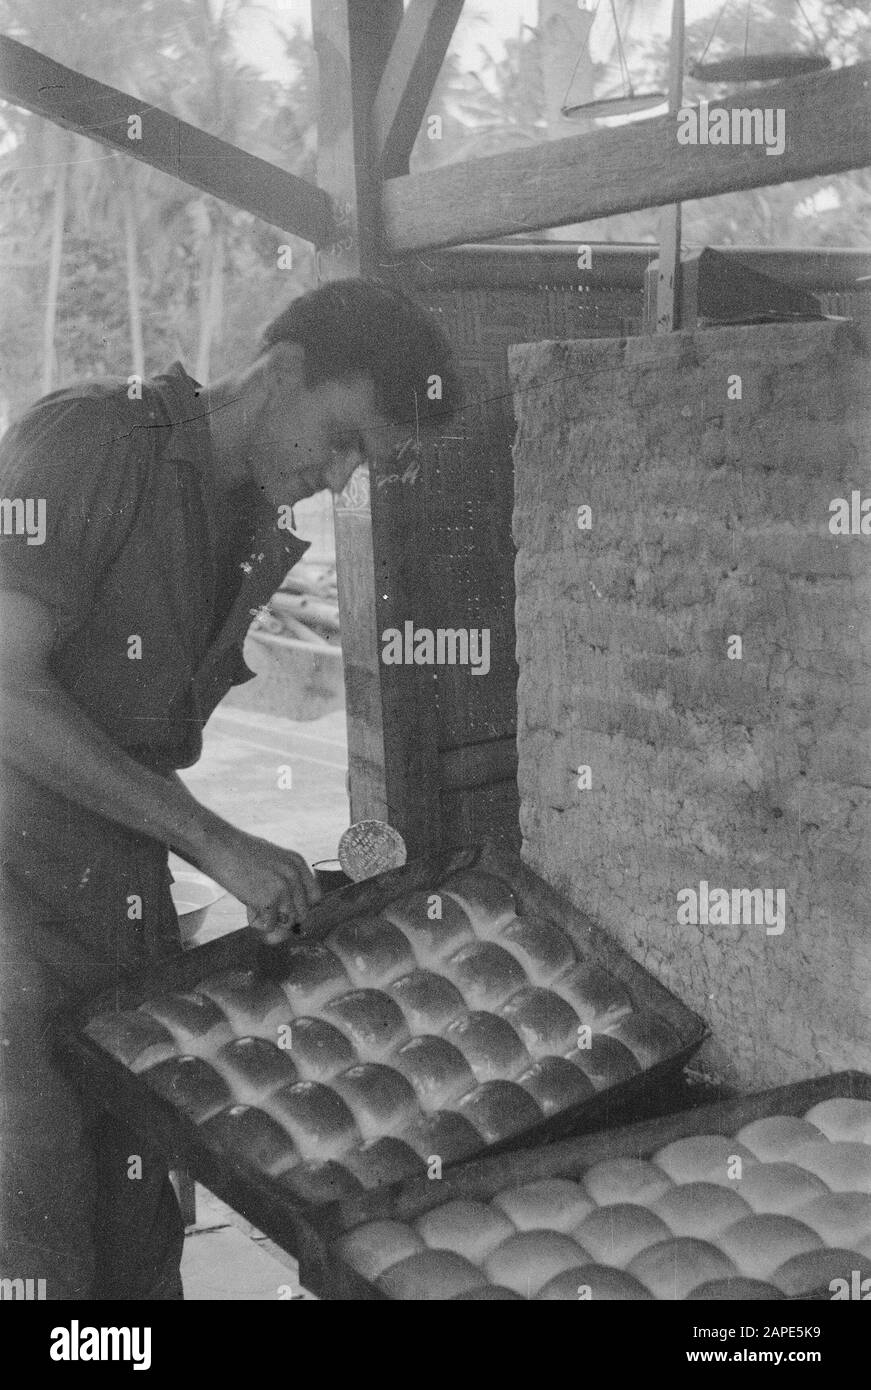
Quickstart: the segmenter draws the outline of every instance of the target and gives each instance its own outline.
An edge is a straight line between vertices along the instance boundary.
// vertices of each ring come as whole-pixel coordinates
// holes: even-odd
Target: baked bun
[[[299,1156],[289,1136],[279,1125],[260,1109],[245,1105],[236,1105],[215,1115],[202,1126],[202,1132],[210,1144],[235,1161],[244,1163],[260,1172],[274,1178],[282,1174],[298,1162]]]
[[[457,1101],[457,1108],[462,1115],[471,1122],[487,1144],[495,1143],[529,1128],[542,1120],[542,1113],[537,1104],[527,1092],[513,1082],[497,1080],[483,1083]]]
[[[390,1055],[390,1065],[398,1069],[411,1084],[422,1106],[428,1110],[438,1109],[451,1104],[475,1085],[474,1074],[462,1053],[446,1039],[430,1035],[414,1037],[400,1046]]]
[[[342,1162],[363,1187],[368,1190],[407,1179],[425,1175],[425,1168],[421,1159],[407,1143],[397,1137],[385,1136],[366,1142],[349,1150],[343,1155]]]
[[[455,1020],[445,1029],[444,1037],[462,1052],[479,1082],[497,1079],[510,1079],[530,1066],[531,1059],[518,1035],[507,1021],[486,1011],[475,1011]]]
[[[497,938],[498,944],[513,955],[534,984],[544,986],[549,985],[577,962],[577,953],[571,940],[562,929],[542,919],[534,917],[522,917],[509,922],[501,929]]]
[[[672,1232],[667,1224],[651,1210],[638,1204],[617,1204],[592,1209],[579,1223],[573,1233],[575,1237],[589,1252],[593,1260],[602,1264],[623,1268],[643,1249],[671,1238]]]
[[[299,1017],[294,1020],[290,1032],[290,1055],[302,1078],[313,1080],[328,1080],[357,1061],[357,1055],[348,1037],[331,1023],[319,1018]]]
[[[739,1272],[729,1257],[713,1244],[689,1237],[676,1237],[648,1247],[635,1256],[628,1266],[628,1271],[650,1290],[654,1297],[665,1300],[683,1300],[700,1284],[734,1276]]]
[[[221,1009],[209,998],[196,992],[171,994],[142,1004],[138,1012],[161,1023],[171,1034],[180,1054],[209,1057],[224,1043],[232,1039],[233,1031]]]
[[[806,1114],[804,1119],[811,1123],[832,1141],[858,1141],[871,1144],[871,1101],[846,1097],[834,1097],[813,1106]]]
[[[624,1043],[635,1056],[642,1069],[648,1069],[663,1060],[677,1054],[683,1045],[675,1029],[655,1012],[648,1010],[637,1010],[624,1016],[608,1030],[609,1035]]]
[[[632,1157],[618,1157],[596,1163],[583,1174],[583,1187],[593,1201],[599,1205],[630,1203],[650,1205],[672,1188],[672,1182],[662,1170],[650,1162]]]
[[[812,1228],[790,1216],[778,1215],[765,1215],[755,1213],[743,1218],[719,1234],[718,1243],[734,1262],[740,1273],[752,1278],[767,1280],[776,1268],[792,1257],[820,1247],[821,1239]]]
[[[142,1075],[150,1088],[196,1123],[201,1124],[224,1108],[233,1104],[233,1095],[228,1084],[208,1062],[201,1058],[190,1056],[180,1056],[158,1063]]]
[[[515,957],[500,946],[491,941],[477,941],[466,944],[446,959],[443,969],[460,991],[469,1007],[478,1010],[495,1010],[527,982],[526,975]]]
[[[381,1220],[367,1223],[344,1235],[338,1242],[338,1249],[343,1259],[365,1278],[373,1282],[388,1268],[425,1248],[422,1240],[412,1227],[394,1220]]]
[[[871,1195],[855,1192],[827,1192],[816,1197],[792,1214],[816,1231],[827,1245],[844,1246],[861,1242],[871,1234]]]
[[[648,1289],[625,1271],[594,1263],[590,1263],[567,1270],[543,1286],[535,1296],[537,1301],[651,1301],[652,1296]]]
[[[425,1249],[391,1266],[378,1278],[379,1287],[392,1299],[406,1301],[443,1300],[451,1299],[485,1285],[487,1281],[479,1268],[455,1252],[435,1249]]]
[[[796,1148],[804,1143],[823,1138],[822,1133],[814,1125],[799,1117],[790,1115],[765,1116],[740,1128],[735,1137],[763,1162],[791,1162]]]
[[[508,1021],[520,1037],[529,1053],[535,1058],[566,1053],[578,1041],[578,1019],[574,1011],[566,1001],[548,989],[528,984],[512,995],[500,1009],[499,1014]]]
[[[156,1018],[137,1011],[124,1011],[99,1016],[90,1021],[84,1031],[99,1046],[117,1059],[132,1072],[137,1073],[177,1055],[177,1049],[171,1033]]]
[[[480,870],[471,869],[459,872],[446,879],[439,889],[440,893],[459,905],[468,918],[476,936],[485,939],[495,936],[501,928],[516,916],[516,903],[511,889],[499,878]]]
[[[514,1078],[538,1103],[543,1113],[547,1117],[583,1102],[596,1093],[594,1085],[581,1069],[563,1057],[544,1057]]]
[[[309,1160],[301,1162],[280,1176],[277,1186],[291,1193],[293,1197],[308,1205],[320,1205],[361,1195],[364,1187],[344,1164],[333,1160],[323,1161]]]
[[[275,983],[257,976],[253,970],[235,970],[198,985],[198,992],[213,1000],[223,1012],[237,1037],[257,1036],[275,1043],[280,1035],[279,1030],[291,1022],[293,1013],[286,995]]]
[[[581,1037],[576,1038],[576,1045],[565,1053],[566,1059],[580,1070],[597,1092],[630,1079],[640,1073],[641,1067],[630,1049],[615,1038],[607,1034],[593,1034],[588,1046],[578,1046]]]
[[[298,1082],[275,1093],[263,1102],[263,1108],[287,1130],[302,1158],[322,1160],[341,1157],[352,1145],[360,1142],[360,1135],[351,1112],[342,1098],[329,1086],[313,1081]]]
[[[551,1230],[527,1230],[509,1237],[485,1258],[484,1267],[491,1281],[509,1288],[527,1298],[532,1298],[546,1284],[560,1274],[588,1263],[588,1257],[580,1245],[567,1234]]]
[[[303,941],[286,949],[284,972],[280,982],[280,987],[291,1005],[294,1015],[306,1015],[319,1010],[328,1001],[348,991],[352,985],[340,960],[323,943]]]
[[[432,1113],[419,1115],[408,1123],[402,1132],[402,1138],[426,1162],[437,1156],[444,1165],[470,1157],[481,1150],[481,1140],[478,1132],[468,1119],[452,1110],[439,1110]]]
[[[396,1047],[408,1039],[408,1028],[401,1010],[395,1001],[381,991],[368,989],[353,991],[327,1003],[323,1011],[327,1018],[349,1037],[361,1060],[381,1061]]]
[[[791,1257],[772,1273],[771,1281],[789,1297],[805,1297],[817,1291],[824,1292],[829,1299],[832,1295],[831,1282],[837,1279],[845,1281],[848,1291],[852,1286],[852,1274],[857,1271],[860,1282],[871,1276],[871,1260],[855,1250],[847,1248],[819,1248]]]
[[[614,1026],[633,1010],[632,999],[625,987],[608,971],[586,962],[581,962],[572,966],[554,979],[550,987],[571,1005],[578,1017],[580,1023],[587,1025],[595,1032],[602,1032]]]
[[[408,941],[418,964],[426,968],[438,968],[439,962],[466,942],[474,940],[474,933],[468,916],[457,902],[440,890],[436,893],[414,892],[392,902],[382,909],[381,916],[400,930]],[[437,917],[430,917],[432,902],[441,915]]]
[[[360,916],[341,924],[330,934],[327,945],[340,961],[353,985],[357,987],[382,987],[413,969],[415,965],[414,955],[407,939],[398,927],[382,917]]]
[[[229,1084],[236,1102],[255,1104],[284,1085],[292,1084],[299,1079],[297,1070],[288,1051],[261,1037],[243,1037],[226,1044],[215,1054],[213,1065]]]
[[[741,1178],[735,1185],[744,1199],[756,1213],[791,1215],[797,1214],[797,1209],[817,1196],[828,1192],[827,1186],[821,1179],[792,1163],[784,1162],[760,1162],[746,1168]]]
[[[418,1109],[417,1097],[410,1083],[394,1068],[375,1063],[360,1063],[334,1076],[330,1084],[347,1104],[364,1139],[375,1138],[395,1130],[409,1119]]]
[[[454,1295],[452,1301],[524,1301],[520,1295],[503,1286],[488,1284]]]
[[[841,1192],[855,1191],[871,1195],[871,1145],[855,1141],[836,1141],[820,1140],[799,1147],[794,1154],[794,1162],[822,1179],[831,1190]]]
[[[674,1235],[714,1241],[719,1233],[742,1218],[752,1214],[752,1209],[739,1193],[737,1182],[727,1187],[703,1182],[694,1182],[671,1187],[654,1202],[653,1209],[670,1228]]]
[[[492,1207],[500,1209],[518,1230],[547,1229],[570,1233],[594,1208],[579,1183],[560,1178],[546,1178],[532,1181],[504,1190],[493,1198]]]
[[[466,1011],[465,1000],[457,987],[440,974],[419,967],[391,982],[386,991],[399,1006],[409,1027],[414,1033],[440,1033],[453,1020]]]
[[[741,1171],[758,1162],[754,1155],[734,1138],[712,1134],[701,1134],[679,1139],[657,1150],[652,1156],[653,1161],[676,1183],[702,1182],[723,1183],[731,1187],[739,1181],[739,1177],[729,1175],[734,1169],[734,1159],[741,1159]]]
[[[451,1250],[478,1264],[498,1245],[515,1232],[512,1223],[495,1205],[471,1200],[453,1199],[425,1213],[416,1219],[415,1226],[419,1234],[428,1247]]]
[[[760,1301],[781,1300],[785,1298],[783,1292],[774,1285],[766,1282],[741,1276],[709,1281],[698,1286],[687,1295],[688,1300],[731,1301],[737,1300]]]

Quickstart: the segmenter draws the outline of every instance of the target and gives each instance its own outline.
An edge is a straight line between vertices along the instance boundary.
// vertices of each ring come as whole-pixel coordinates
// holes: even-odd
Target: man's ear
[[[272,345],[264,356],[265,378],[270,397],[287,398],[288,393],[296,393],[305,385],[304,350],[300,344],[287,341],[282,341]]]

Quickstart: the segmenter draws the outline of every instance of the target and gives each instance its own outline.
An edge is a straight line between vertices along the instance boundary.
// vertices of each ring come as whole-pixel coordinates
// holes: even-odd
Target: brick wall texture
[[[847,1067],[871,1071],[871,536],[831,534],[829,503],[856,490],[871,499],[871,373],[866,345],[850,325],[820,322],[716,329],[650,337],[527,344],[510,349],[518,429],[514,448],[519,780],[524,859],[615,935],[634,957],[709,1021],[713,1036],[701,1057],[704,1070],[741,1086],[765,1086]],[[677,893],[704,880],[713,887],[784,889],[786,920],[780,936],[755,923],[679,925]],[[727,658],[730,636],[742,637],[743,659]],[[592,529],[578,529],[578,507],[592,507]],[[577,768],[591,766],[591,790],[579,790]],[[740,376],[740,399],[728,399],[733,375]]]

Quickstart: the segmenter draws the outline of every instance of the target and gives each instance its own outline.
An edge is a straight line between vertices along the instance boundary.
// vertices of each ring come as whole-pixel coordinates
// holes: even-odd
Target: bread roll
[[[648,1289],[632,1276],[624,1271],[598,1264],[590,1263],[567,1270],[543,1286],[535,1296],[537,1301],[652,1301],[652,1296]]]
[[[587,1255],[578,1242],[564,1233],[548,1230],[528,1230],[510,1236],[485,1258],[484,1267],[491,1281],[509,1288],[527,1298],[532,1298],[542,1287],[561,1273],[589,1263]]]
[[[560,1178],[535,1180],[503,1190],[493,1198],[492,1205],[502,1211],[518,1230],[545,1229],[556,1230],[569,1234],[595,1208],[578,1182]]]
[[[139,1012],[161,1023],[171,1034],[179,1053],[209,1058],[222,1045],[233,1038],[232,1028],[220,1008],[210,999],[196,992],[172,994],[140,1005]]]
[[[783,1162],[760,1162],[744,1169],[743,1176],[735,1185],[743,1198],[756,1213],[795,1215],[799,1207],[808,1202],[815,1196],[826,1193],[828,1189],[822,1180],[793,1163]]]
[[[389,1064],[400,1071],[410,1082],[422,1106],[428,1110],[440,1109],[451,1104],[475,1085],[474,1074],[462,1053],[446,1039],[430,1035],[414,1037],[401,1045],[390,1054]]]
[[[117,1059],[132,1072],[137,1073],[177,1055],[177,1049],[171,1033],[156,1018],[133,1010],[100,1015],[89,1022],[84,1031],[99,1046]]]
[[[446,974],[461,992],[469,1008],[477,1010],[495,1010],[527,982],[526,975],[515,957],[494,942],[477,941],[466,944],[446,959],[443,968]]]
[[[440,961],[465,943],[474,939],[472,924],[460,905],[441,890],[433,893],[415,892],[406,895],[382,908],[381,916],[400,930],[408,941],[418,964],[424,968],[438,969]],[[440,916],[429,916],[432,910],[438,911]]]
[[[618,1157],[596,1163],[583,1174],[583,1187],[594,1202],[602,1206],[624,1203],[652,1204],[672,1187],[672,1182],[662,1170],[650,1162],[632,1157]]]
[[[204,1059],[191,1056],[182,1056],[169,1059],[154,1066],[142,1074],[150,1088],[197,1124],[201,1124],[233,1102],[233,1095],[226,1081]]]
[[[509,1081],[492,1081],[483,1083],[458,1100],[456,1107],[463,1116],[470,1121],[487,1144],[495,1143],[529,1128],[543,1120],[542,1112],[530,1095],[519,1086]]]
[[[785,1115],[781,1116],[767,1116],[749,1123],[737,1132],[736,1139],[743,1144],[763,1162],[791,1162],[795,1150],[799,1145],[822,1137],[821,1132],[813,1125],[797,1116]]]
[[[503,1286],[486,1284],[453,1296],[452,1301],[523,1301],[522,1296]]]
[[[831,1141],[858,1141],[871,1144],[871,1101],[846,1097],[834,1097],[813,1106],[806,1114],[804,1119],[816,1127]]]
[[[752,1209],[739,1193],[737,1182],[728,1187],[713,1184],[693,1182],[669,1188],[653,1205],[653,1210],[665,1221],[675,1236],[688,1236],[716,1243],[716,1238],[722,1230],[752,1213]]]
[[[280,986],[291,1005],[294,1015],[306,1015],[319,1011],[326,1002],[348,991],[351,987],[351,983],[341,962],[326,945],[318,942],[302,942],[286,949],[285,971],[280,981]]]
[[[399,928],[382,917],[361,916],[340,924],[330,935],[326,944],[341,962],[352,984],[358,987],[382,988],[414,968],[415,960],[410,944]]]
[[[378,1285],[390,1298],[403,1301],[448,1300],[487,1284],[482,1271],[469,1261],[454,1252],[442,1250],[426,1249],[393,1265],[378,1277]]]
[[[562,973],[552,982],[551,988],[565,999],[572,1006],[581,1024],[586,1024],[596,1032],[602,1032],[614,1026],[633,1010],[632,999],[625,987],[609,972],[587,962],[580,962]]]
[[[822,1179],[832,1191],[845,1192],[854,1191],[871,1195],[871,1145],[855,1141],[836,1141],[820,1140],[799,1147],[794,1154],[794,1162]]]
[[[235,970],[199,985],[199,992],[214,1001],[223,1012],[237,1037],[257,1036],[275,1043],[280,1035],[279,1030],[291,1022],[293,1013],[287,997],[277,985],[256,975],[253,970]]]
[[[771,1276],[771,1281],[789,1297],[801,1298],[819,1292],[829,1299],[836,1290],[831,1289],[832,1280],[844,1280],[850,1290],[853,1271],[857,1271],[860,1282],[871,1276],[871,1261],[855,1250],[847,1248],[817,1248],[786,1260]]]
[[[783,1300],[785,1296],[782,1291],[770,1283],[741,1276],[709,1281],[698,1286],[687,1295],[688,1300],[729,1301],[740,1300],[755,1301],[770,1301]]]
[[[300,1078],[288,1051],[261,1037],[243,1037],[226,1044],[215,1054],[214,1067],[231,1087],[236,1103],[255,1104],[284,1085],[292,1084]]]
[[[818,1248],[822,1244],[819,1235],[808,1226],[792,1217],[780,1215],[764,1215],[755,1213],[740,1220],[719,1234],[718,1244],[734,1262],[741,1274],[754,1279],[767,1280],[778,1267],[793,1256]]]
[[[476,1129],[466,1118],[452,1110],[439,1110],[432,1113],[418,1115],[405,1126],[401,1136],[427,1164],[431,1158],[438,1157],[444,1165],[468,1158],[481,1150],[481,1139]]]
[[[290,1034],[290,1055],[303,1079],[325,1081],[354,1064],[358,1058],[351,1041],[338,1028],[322,1019],[309,1017],[299,1017],[294,1020]]]
[[[568,1108],[582,1103],[595,1093],[594,1085],[581,1069],[562,1057],[547,1057],[538,1061],[517,1076],[516,1080],[538,1103],[546,1118]]]
[[[653,1161],[677,1183],[703,1182],[722,1183],[731,1187],[739,1180],[738,1174],[758,1161],[753,1154],[734,1138],[712,1134],[701,1134],[679,1139],[661,1148],[651,1156]],[[735,1163],[735,1159],[741,1159],[740,1170]]]
[[[675,1029],[655,1012],[648,1010],[637,1010],[624,1016],[608,1030],[609,1035],[624,1043],[634,1055],[641,1068],[645,1070],[666,1059],[675,1055],[681,1050],[682,1042]]]
[[[511,1079],[529,1067],[531,1059],[518,1035],[507,1021],[493,1014],[475,1010],[452,1022],[445,1030],[444,1037],[460,1050],[469,1064],[478,1082],[496,1079]]]
[[[302,1158],[322,1160],[341,1157],[352,1145],[360,1142],[360,1135],[351,1112],[339,1095],[329,1086],[314,1081],[302,1081],[281,1089],[263,1101],[263,1108],[287,1130]]]
[[[509,1022],[523,1042],[528,1052],[535,1058],[550,1055],[562,1055],[578,1042],[578,1018],[571,1006],[562,998],[546,988],[529,985],[519,990],[501,1006],[498,1014]]]
[[[462,1199],[453,1199],[425,1213],[416,1219],[415,1226],[419,1234],[428,1247],[451,1250],[478,1264],[498,1245],[514,1233],[514,1226],[505,1214],[492,1204]]]
[[[299,1156],[290,1138],[282,1128],[259,1108],[243,1105],[236,1105],[215,1115],[202,1126],[202,1132],[212,1146],[238,1163],[243,1163],[270,1177],[280,1176],[298,1162]]]
[[[366,1190],[425,1175],[425,1168],[422,1160],[407,1143],[395,1136],[384,1136],[351,1148],[343,1155],[342,1163]]]
[[[499,878],[477,869],[470,869],[453,875],[440,886],[439,892],[458,904],[469,920],[476,936],[483,939],[493,938],[516,914],[516,903],[511,889]]]
[[[871,1195],[855,1192],[834,1192],[826,1191],[792,1213],[819,1234],[824,1243],[834,1246],[849,1246],[861,1242],[871,1234]]]
[[[577,952],[569,937],[562,929],[541,918],[525,916],[509,922],[503,926],[496,939],[499,945],[514,955],[532,983],[542,986],[548,986],[577,962]]]
[[[278,1178],[276,1186],[287,1191],[297,1200],[307,1205],[323,1205],[362,1194],[363,1186],[344,1164],[333,1160],[324,1161],[308,1160],[299,1163]]]
[[[403,1013],[409,1028],[414,1034],[429,1033],[440,1033],[453,1020],[466,1012],[465,1000],[457,987],[441,974],[419,968],[391,982],[386,991],[399,1006]]]
[[[578,1224],[572,1234],[589,1252],[592,1259],[598,1263],[623,1268],[644,1248],[671,1238],[672,1232],[666,1223],[647,1207],[636,1204],[616,1204],[592,1209]]]
[[[336,1075],[330,1084],[347,1104],[364,1139],[371,1139],[391,1132],[407,1121],[418,1109],[417,1097],[410,1083],[395,1068],[375,1063],[360,1063]]]
[[[615,1038],[607,1034],[593,1034],[588,1046],[578,1046],[579,1042],[587,1043],[586,1035],[579,1035],[573,1048],[565,1052],[566,1059],[580,1070],[597,1092],[619,1084],[639,1074],[641,1069],[639,1063],[629,1048]]]
[[[425,1248],[422,1240],[411,1226],[393,1220],[383,1220],[366,1223],[340,1238],[337,1244],[338,1251],[346,1262],[366,1279],[374,1282],[385,1270]]]
[[[683,1300],[700,1284],[734,1276],[739,1272],[729,1257],[713,1244],[689,1237],[676,1237],[648,1247],[635,1256],[628,1266],[628,1272],[638,1279],[657,1298],[665,1300]]]
[[[408,1039],[408,1028],[401,1010],[392,998],[380,991],[371,989],[353,991],[328,1002],[324,1007],[323,1012],[328,1021],[332,1022],[349,1038],[357,1052],[359,1060],[382,1061],[395,1048]]]

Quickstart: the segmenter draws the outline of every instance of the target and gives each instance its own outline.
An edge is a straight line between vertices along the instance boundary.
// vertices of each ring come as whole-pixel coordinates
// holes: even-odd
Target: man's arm
[[[239,831],[196,801],[178,777],[165,777],[143,766],[121,750],[81,709],[51,674],[50,657],[56,634],[51,608],[21,591],[0,591],[0,722],[5,760],[40,784],[60,792],[71,801],[135,831],[167,844],[183,857],[192,860],[249,908],[249,921],[272,942],[287,936],[290,922],[301,921],[321,893],[301,856]]]

